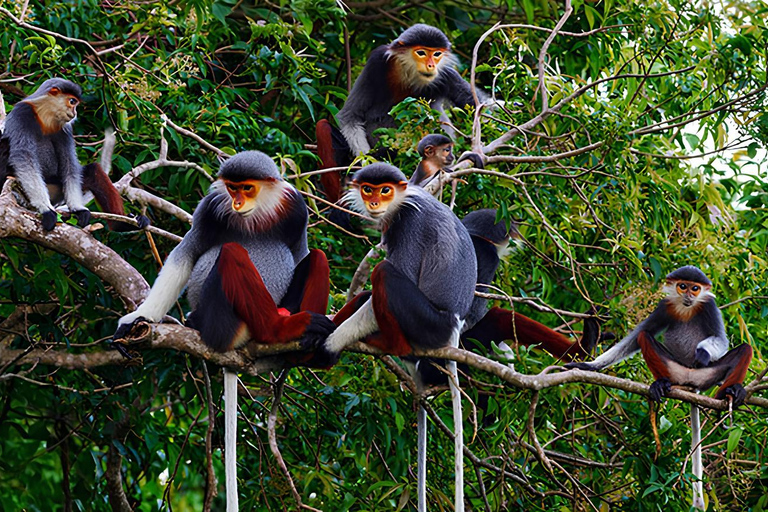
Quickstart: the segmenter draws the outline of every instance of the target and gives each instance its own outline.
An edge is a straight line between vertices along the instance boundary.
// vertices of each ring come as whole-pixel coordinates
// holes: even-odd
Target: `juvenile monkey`
[[[0,188],[8,175],[17,177],[31,207],[41,214],[43,229],[48,232],[54,228],[57,218],[53,205],[64,201],[80,227],[86,226],[90,219],[90,211],[84,206],[83,190],[90,190],[101,208],[108,213],[124,215],[123,200],[99,164],[80,165],[76,153],[72,127],[77,115],[77,107],[81,100],[81,88],[73,82],[60,78],[54,78],[45,81],[34,93],[18,103],[7,117],[5,127],[0,140]],[[128,223],[108,221],[112,230],[125,231],[136,229]],[[139,229],[149,224],[149,219],[138,216]]]
[[[439,134],[430,134],[421,139],[417,147],[418,152],[422,159],[419,163],[410,180],[408,185],[413,185],[424,186],[429,179],[440,171],[453,163],[455,159],[453,152],[454,143],[450,138],[445,135]]]

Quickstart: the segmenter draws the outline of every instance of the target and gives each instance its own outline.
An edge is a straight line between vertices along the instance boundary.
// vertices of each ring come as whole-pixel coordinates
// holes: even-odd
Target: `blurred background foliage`
[[[491,206],[519,222],[525,243],[502,267],[496,284],[512,296],[532,298],[564,310],[581,311],[596,303],[609,319],[606,328],[622,336],[654,306],[664,274],[683,264],[696,264],[712,278],[732,344],[750,343],[756,351],[748,381],[765,366],[768,301],[765,296],[768,188],[765,168],[768,127],[765,98],[768,7],[760,0],[716,2],[573,0],[574,11],[561,30],[590,36],[557,35],[548,51],[546,86],[551,107],[589,83],[602,82],[569,99],[559,111],[497,149],[491,156],[555,156],[600,142],[593,151],[536,162],[497,162],[486,167],[518,178],[519,182],[471,173],[458,188],[456,214]],[[162,114],[229,153],[255,148],[275,157],[288,176],[315,170],[314,122],[336,115],[370,51],[418,21],[438,26],[451,38],[467,79],[475,41],[497,21],[529,26],[496,31],[478,48],[478,86],[506,102],[482,121],[483,144],[534,118],[542,109],[537,62],[546,37],[564,12],[561,2],[524,0],[421,1],[389,0],[367,2],[195,0],[173,2],[102,0],[40,1],[4,0],[0,5],[0,88],[8,109],[50,76],[62,76],[79,82],[85,92],[76,132],[82,162],[95,160],[105,128],[119,131],[112,179],[158,156]],[[13,363],[0,369],[0,510],[110,510],[104,475],[108,449],[122,454],[125,489],[135,510],[202,510],[205,491],[205,437],[208,426],[203,363],[180,353],[145,352],[144,365],[74,371],[38,365],[22,379]],[[659,410],[660,454],[658,459],[645,398],[585,384],[542,390],[534,426],[546,449],[595,461],[588,465],[559,458],[552,476],[525,447],[530,393],[505,386],[475,371],[468,396],[491,395],[487,411],[477,411],[477,435],[467,435],[469,449],[496,466],[527,475],[526,487],[467,460],[467,496],[472,510],[688,510],[690,490],[683,467],[690,446],[686,404],[668,401]],[[331,371],[292,370],[280,411],[277,437],[304,503],[325,510],[415,510],[415,418],[413,398],[379,360],[348,353]],[[100,351],[124,310],[120,300],[95,276],[65,257],[17,239],[0,240],[0,317],[5,318],[20,305],[46,305],[50,314],[30,315],[20,330],[0,333],[2,346]],[[704,414],[706,487],[710,510],[768,510],[765,411],[748,407],[717,427],[717,414]],[[269,377],[243,379],[253,399],[241,401],[239,467],[242,510],[284,510],[296,508],[287,484],[267,446],[266,417],[272,402]],[[322,203],[311,200],[310,246],[324,248],[331,262],[333,311],[342,305],[353,271],[378,236],[361,242],[322,222]],[[383,133],[380,143],[398,151],[393,162],[409,174],[417,164],[416,142],[439,127],[435,111],[412,99],[392,110],[401,128]],[[209,183],[195,171],[164,167],[141,175],[140,186],[192,212]],[[452,510],[452,440],[430,425],[430,510]],[[95,234],[153,282],[158,270],[143,234],[116,234],[102,230]],[[219,168],[215,154],[193,139],[166,128],[170,158],[193,161],[213,173]],[[556,362],[548,354],[519,348],[515,369],[533,374]],[[457,153],[470,149],[473,111],[456,109]],[[223,510],[222,421],[214,431],[214,466],[222,480],[213,510]],[[647,383],[652,379],[640,357],[609,370]],[[154,224],[182,236],[188,227],[163,212],[148,211]],[[553,327],[568,321],[518,304],[519,311]],[[430,399],[445,423],[452,426],[448,395]],[[221,404],[221,372],[210,367],[215,404]],[[292,180],[303,191],[319,194],[315,179]],[[162,257],[175,245],[158,239]],[[473,408],[464,405],[470,432]],[[45,34],[22,23],[59,34]]]

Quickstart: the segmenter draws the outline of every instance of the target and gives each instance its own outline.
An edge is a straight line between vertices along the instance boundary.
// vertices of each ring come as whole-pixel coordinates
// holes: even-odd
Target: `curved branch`
[[[112,285],[116,291],[129,305],[134,307],[148,295],[149,287],[143,276],[111,249],[94,238],[86,231],[67,224],[59,224],[51,232],[44,232],[36,214],[19,206],[11,191],[11,184],[16,180],[8,179],[0,195],[0,217],[3,221],[0,225],[0,238],[13,237],[24,239],[67,256],[100,277],[104,281]]]

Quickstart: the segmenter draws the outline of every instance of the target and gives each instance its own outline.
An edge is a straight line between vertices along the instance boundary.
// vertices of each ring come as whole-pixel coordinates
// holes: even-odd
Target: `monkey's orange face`
[[[244,216],[249,214],[253,211],[257,204],[256,200],[263,185],[259,180],[247,180],[238,182],[227,180],[222,180],[226,187],[227,191],[232,199],[232,207],[234,211]]]
[[[696,303],[698,298],[704,289],[709,289],[709,287],[700,283],[685,281],[677,281],[675,284],[675,289],[684,306],[689,307]]]
[[[437,77],[438,73],[438,66],[441,60],[446,55],[446,50],[442,48],[414,47],[411,50],[411,55],[419,74],[423,77],[431,80]]]
[[[372,184],[365,182],[361,183],[353,183],[353,186],[359,190],[359,194],[366,209],[371,216],[376,219],[384,215],[392,204],[405,189],[407,182]]]

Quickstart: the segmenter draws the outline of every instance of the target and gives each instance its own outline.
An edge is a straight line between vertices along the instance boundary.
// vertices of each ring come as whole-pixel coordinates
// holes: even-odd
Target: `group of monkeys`
[[[375,223],[381,231],[386,257],[371,273],[371,290],[360,293],[330,318],[326,316],[330,286],[328,261],[321,250],[307,248],[308,209],[300,193],[281,176],[272,158],[258,151],[243,151],[223,162],[216,181],[194,212],[192,227],[168,257],[145,301],[136,310],[120,318],[114,340],[122,339],[139,319],[159,323],[185,287],[192,311],[187,320],[207,346],[218,352],[232,350],[248,342],[273,344],[299,340],[303,351],[290,357],[293,363],[328,369],[355,340],[371,344],[387,354],[407,356],[415,350],[459,345],[461,340],[478,340],[490,351],[492,341],[537,345],[559,358],[570,360],[589,356],[600,336],[594,319],[586,320],[583,339],[575,341],[529,318],[498,307],[487,309],[487,300],[475,295],[476,285],[490,285],[511,239],[518,236],[514,225],[497,221],[495,210],[478,210],[459,220],[451,210],[422,188],[425,181],[454,160],[450,137],[429,134],[418,147],[422,160],[410,181],[399,169],[386,163],[369,164],[352,175],[344,197],[342,173],[325,173],[321,181],[330,200],[340,200]],[[742,385],[753,353],[747,343],[729,351],[722,317],[711,292],[712,282],[695,266],[685,266],[666,275],[666,294],[652,314],[617,344],[591,362],[569,362],[566,367],[598,371],[641,351],[655,379],[649,394],[658,401],[676,384],[704,391],[720,383],[716,396],[739,405],[747,397]],[[90,214],[83,203],[83,191],[91,191],[104,211],[123,214],[122,199],[99,164],[79,165],[71,132],[82,90],[71,81],[56,78],[44,82],[37,91],[17,104],[7,118],[0,144],[0,186],[9,174],[18,180],[29,205],[41,214],[43,230],[54,230],[58,215],[53,206],[63,200],[81,227],[88,223]],[[326,120],[317,123],[318,153],[324,167],[343,167],[375,145],[374,129],[394,125],[388,110],[408,96],[423,98],[442,109],[444,100],[458,106],[477,105],[470,85],[458,74],[448,38],[437,28],[419,24],[404,31],[396,40],[373,51],[337,118],[339,130]],[[461,413],[454,408],[456,431],[456,510],[463,510]],[[445,371],[434,371],[434,362],[418,361],[416,374],[424,384],[445,383]],[[419,446],[419,510],[426,510],[425,453]],[[449,384],[460,407],[455,363],[448,362]],[[236,510],[236,493],[228,498],[228,510]],[[113,223],[112,230],[134,229],[126,223]],[[480,156],[472,155],[474,165],[483,165]],[[150,222],[141,215],[139,228]],[[663,344],[654,338],[663,333]]]

